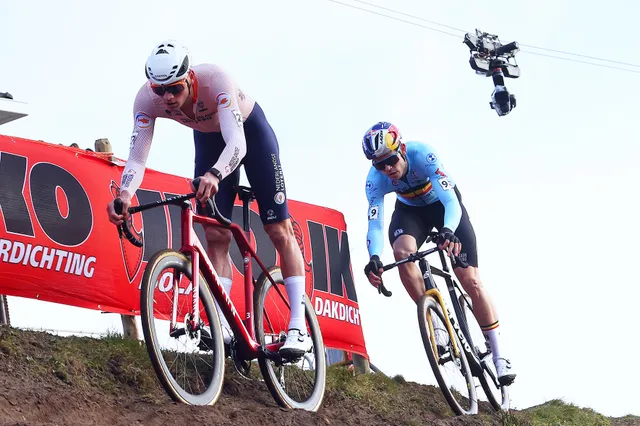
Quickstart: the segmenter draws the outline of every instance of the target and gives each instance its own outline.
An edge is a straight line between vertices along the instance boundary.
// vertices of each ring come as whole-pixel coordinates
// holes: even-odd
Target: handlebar
[[[169,204],[174,204],[178,205],[187,200],[195,198],[200,181],[200,178],[196,178],[191,182],[197,191],[186,194],[168,198],[167,199],[127,208],[129,215],[133,214],[156,207]],[[130,216],[128,220],[124,220],[122,224],[118,225],[118,232],[120,237],[124,236],[130,243],[137,247],[142,247],[143,243],[141,239],[137,238],[132,231],[129,224],[131,219]],[[224,226],[229,227],[232,222],[220,213],[215,202],[214,197],[207,200],[207,213],[214,218]],[[119,197],[114,200],[114,209],[117,214],[122,214],[123,203]]]
[[[443,251],[438,246],[425,250],[412,253],[405,258],[384,266],[382,268],[384,272],[394,268],[405,263],[418,261],[431,254],[438,251]],[[462,267],[466,267],[470,266],[459,258],[452,255],[450,257],[453,264],[458,264]],[[389,297],[393,294],[381,283],[377,291],[387,297]],[[426,242],[432,241],[436,243],[436,239],[440,233],[434,232],[428,232]]]

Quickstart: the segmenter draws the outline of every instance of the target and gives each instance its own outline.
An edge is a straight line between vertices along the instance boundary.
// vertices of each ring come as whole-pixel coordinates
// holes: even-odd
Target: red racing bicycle
[[[251,377],[250,370],[256,359],[265,383],[277,403],[282,407],[317,411],[322,402],[326,384],[326,361],[324,345],[317,317],[307,296],[305,303],[307,329],[314,344],[309,353],[293,358],[282,357],[277,352],[286,339],[290,310],[282,273],[278,267],[266,268],[257,255],[253,246],[249,225],[249,204],[256,198],[249,187],[237,187],[238,194],[243,203],[243,228],[222,216],[211,198],[207,204],[207,216],[195,213],[191,200],[195,198],[195,192],[129,208],[129,218],[118,226],[119,234],[136,246],[143,247],[143,233],[135,230],[131,215],[142,211],[167,205],[181,206],[181,237],[182,245],[180,250],[164,249],[157,252],[149,260],[141,282],[140,305],[142,328],[147,349],[159,381],[172,399],[178,402],[196,405],[212,405],[217,401],[222,389],[225,366],[225,348],[216,302],[229,324],[234,336],[228,348],[235,368],[245,377]],[[241,315],[222,285],[214,268],[193,227],[197,223],[227,229],[231,232],[242,254],[244,262],[244,315]],[[263,271],[256,280],[252,273],[252,258]],[[117,213],[122,212],[122,201],[117,197],[114,204]],[[197,178],[194,182],[196,189],[199,182]]]

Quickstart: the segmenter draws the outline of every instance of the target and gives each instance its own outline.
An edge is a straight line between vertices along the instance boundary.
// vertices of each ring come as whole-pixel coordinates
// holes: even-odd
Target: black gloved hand
[[[456,244],[461,242],[460,241],[455,235],[453,231],[448,228],[444,227],[443,227],[438,236],[438,244],[444,244],[447,240],[451,243],[452,243]]]
[[[378,255],[372,255],[369,262],[365,267],[364,270],[365,275],[368,277],[369,272],[373,272],[374,274],[379,276],[379,269],[383,267],[383,265]]]

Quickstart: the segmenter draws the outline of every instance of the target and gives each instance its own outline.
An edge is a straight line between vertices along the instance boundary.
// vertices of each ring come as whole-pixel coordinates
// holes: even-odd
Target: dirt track
[[[391,379],[378,375],[353,377],[345,368],[332,370],[322,408],[316,413],[284,410],[276,406],[264,383],[240,377],[228,364],[223,393],[215,406],[197,407],[173,403],[157,382],[145,350],[134,342],[113,339],[63,338],[44,333],[23,331],[0,326],[0,424],[21,425],[131,425],[135,424],[156,425],[232,425],[237,426],[292,425],[445,425],[529,424],[516,418],[502,419],[490,414],[477,416],[453,417],[438,388],[406,382],[400,378]],[[489,413],[488,406],[482,405],[482,412]]]

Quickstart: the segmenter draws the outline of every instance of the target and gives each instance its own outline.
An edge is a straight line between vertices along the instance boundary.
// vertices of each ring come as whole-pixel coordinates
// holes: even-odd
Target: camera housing
[[[466,33],[463,42],[470,48],[470,55],[469,64],[476,74],[491,77],[494,83],[494,90],[491,96],[490,106],[501,116],[507,115],[516,105],[515,95],[509,93],[504,82],[504,77],[511,78],[520,78],[520,69],[515,60],[515,55],[520,49],[516,41],[503,45],[497,35],[487,33],[476,29],[476,34]]]

